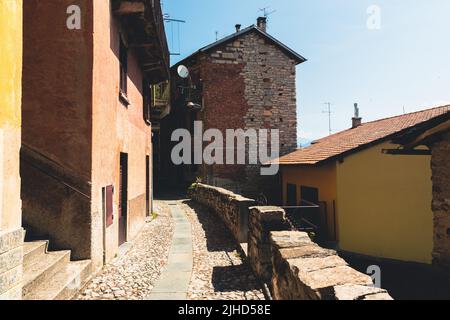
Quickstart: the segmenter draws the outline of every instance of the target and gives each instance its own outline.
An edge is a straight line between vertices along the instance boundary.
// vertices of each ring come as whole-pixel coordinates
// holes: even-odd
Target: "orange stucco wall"
[[[92,4],[92,0],[80,0],[75,2],[81,8],[81,29],[70,30],[67,26],[67,8],[75,3],[71,0],[28,0],[23,2],[24,19],[23,28],[23,38],[24,66],[23,71],[22,144],[34,153],[40,160],[27,161],[21,160],[21,165],[23,212],[23,224],[29,234],[34,234],[49,239],[52,247],[56,249],[71,249],[73,259],[86,259],[92,256],[90,199],[92,132]],[[85,185],[81,193],[76,190],[81,184]],[[69,181],[68,176],[76,177],[77,182]]]
[[[329,164],[317,167],[313,166],[283,166],[280,168],[282,175],[283,197],[283,202],[285,206],[287,203],[287,184],[295,184],[297,187],[297,199],[301,200],[301,186],[317,188],[319,189],[319,201],[327,203],[327,212],[328,232],[332,239],[335,235],[335,218],[333,209],[337,200],[336,187],[336,166],[334,162]]]
[[[126,107],[119,100],[119,22],[111,13],[109,0],[80,0],[75,2],[81,9],[81,30],[70,30],[66,27],[67,7],[74,4],[72,0],[26,0],[24,4],[25,15],[24,34],[24,54],[25,58],[24,81],[24,132],[23,143],[43,156],[62,176],[55,179],[31,165],[23,163],[23,193],[25,200],[24,221],[32,226],[32,230],[49,238],[52,244],[59,249],[72,249],[72,257],[79,259],[91,259],[95,270],[101,267],[105,249],[107,262],[118,253],[118,220],[120,153],[128,153],[128,207],[127,240],[132,240],[144,225],[146,214],[146,156],[151,154],[151,127],[147,126],[143,118],[142,74],[137,58],[132,50],[129,51],[128,71],[128,98],[131,104]],[[106,230],[105,240],[102,197],[102,188],[110,185],[115,186],[114,203],[114,224]],[[75,177],[78,184],[88,186],[84,196],[60,182],[67,176]]]
[[[34,0],[26,0],[24,4],[24,57],[23,80],[23,143],[64,166],[89,180],[91,171],[91,140],[92,124],[91,120],[92,90],[92,0],[87,0],[76,1],[82,11],[81,30],[69,30],[66,25],[68,16],[67,9],[75,1],[69,0],[50,0],[46,1]]]
[[[106,230],[106,256],[108,261],[117,254],[118,240],[119,170],[121,152],[128,153],[128,240],[132,240],[145,224],[146,156],[151,154],[151,127],[146,125],[143,118],[143,109],[142,86],[143,75],[138,64],[137,58],[132,50],[129,50],[128,61],[128,99],[131,104],[126,108],[119,100],[119,33],[120,29],[118,21],[111,13],[108,1],[94,1],[94,42],[93,93],[93,146],[92,209],[94,216],[94,224],[100,224],[102,211],[102,188],[109,185],[115,185],[114,209],[115,213],[114,224]],[[101,242],[100,238],[95,242]]]

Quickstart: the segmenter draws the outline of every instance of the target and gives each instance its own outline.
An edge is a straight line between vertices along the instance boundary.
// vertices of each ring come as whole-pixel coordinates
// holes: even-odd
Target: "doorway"
[[[120,167],[119,190],[119,246],[123,244],[127,241],[127,230],[128,196],[128,154],[124,153],[120,153]]]

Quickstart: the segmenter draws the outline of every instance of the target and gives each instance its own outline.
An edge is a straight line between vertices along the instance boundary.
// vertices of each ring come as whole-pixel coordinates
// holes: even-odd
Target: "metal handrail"
[[[68,188],[84,197],[91,200],[91,196],[84,193],[84,192],[73,186],[59,177],[55,174],[50,173],[49,171],[44,169],[35,163],[36,162],[33,162],[38,160],[34,157],[33,156],[33,160],[29,160],[24,156],[24,152],[32,153],[38,156],[39,157],[45,157],[45,156],[36,151],[29,147],[24,145],[22,145],[21,157],[21,160],[25,162],[35,169],[39,171],[49,177]],[[55,165],[59,166],[60,165],[54,164]]]

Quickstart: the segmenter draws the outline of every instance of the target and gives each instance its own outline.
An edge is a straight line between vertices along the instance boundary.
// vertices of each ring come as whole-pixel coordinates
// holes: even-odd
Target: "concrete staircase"
[[[87,281],[91,272],[91,264],[90,260],[78,261],[70,261],[70,251],[60,251],[48,252],[48,241],[33,241],[24,243],[23,286],[23,300],[64,300],[71,299],[83,286]]]

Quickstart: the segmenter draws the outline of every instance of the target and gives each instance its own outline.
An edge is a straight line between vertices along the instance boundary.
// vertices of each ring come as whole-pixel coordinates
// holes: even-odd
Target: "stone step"
[[[66,300],[70,299],[85,285],[89,278],[91,273],[91,264],[90,260],[86,260],[82,261],[70,262],[54,273],[48,281],[43,282],[32,290],[29,294],[24,297],[24,300]]]
[[[31,242],[24,242],[23,248],[24,252],[24,262],[26,262],[29,264],[33,264],[36,259],[40,256],[47,253],[48,245],[48,241],[33,241]]]
[[[58,251],[56,252],[52,252],[36,255],[32,260],[24,259],[23,288],[23,298],[26,300],[29,295],[36,291],[37,288],[44,283],[50,280],[54,274],[65,267],[70,261],[70,251]]]

